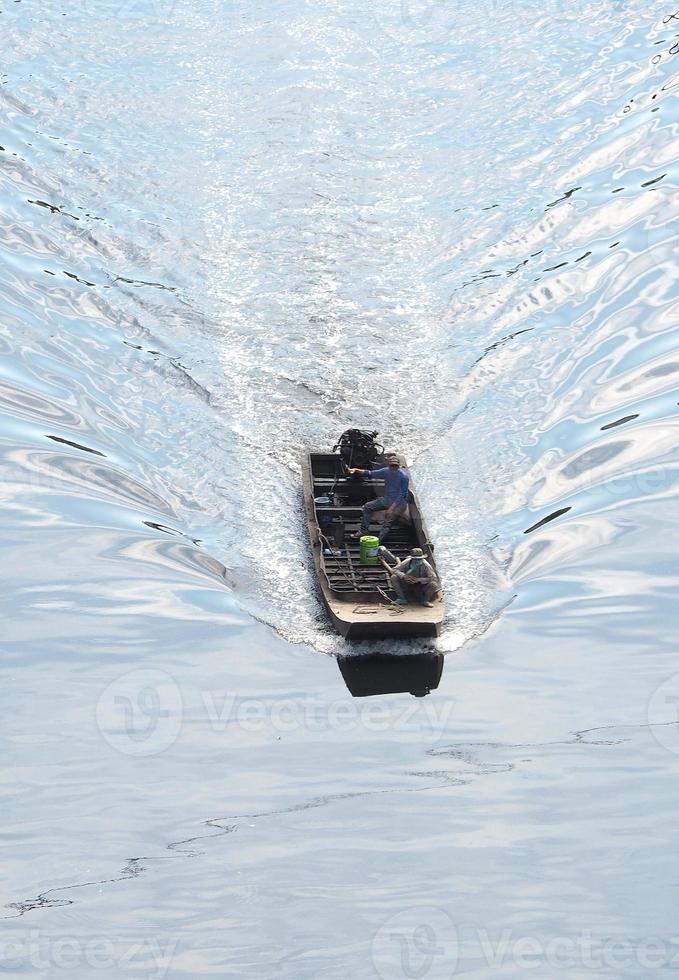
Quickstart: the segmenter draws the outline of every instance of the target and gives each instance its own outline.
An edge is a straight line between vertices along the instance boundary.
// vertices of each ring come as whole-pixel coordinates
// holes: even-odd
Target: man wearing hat
[[[398,456],[392,454],[388,459],[388,466],[373,470],[355,468],[349,470],[350,474],[366,475],[384,479],[384,495],[365,504],[363,508],[361,526],[357,536],[368,534],[371,516],[378,511],[385,511],[384,520],[379,533],[380,545],[388,534],[395,519],[406,510],[407,502],[409,478],[406,472],[401,468]]]
[[[432,600],[440,590],[440,584],[436,573],[431,565],[426,560],[422,549],[418,547],[412,549],[409,557],[395,564],[396,558],[383,546],[378,552],[381,561],[385,568],[391,573],[390,584],[397,596],[396,603],[401,606],[407,605],[409,601],[419,601],[423,605],[429,607],[434,606]]]

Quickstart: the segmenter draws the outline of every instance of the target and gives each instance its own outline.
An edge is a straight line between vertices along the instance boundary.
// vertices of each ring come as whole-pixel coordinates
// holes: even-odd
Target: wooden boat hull
[[[394,604],[388,576],[382,566],[362,567],[358,560],[358,542],[336,546],[328,535],[329,526],[355,530],[359,526],[362,507],[360,495],[373,491],[373,497],[380,496],[380,487],[346,481],[345,489],[360,496],[355,506],[317,506],[315,500],[330,488],[326,485],[333,483],[333,466],[338,467],[340,458],[331,454],[310,454],[303,459],[303,482],[305,510],[317,579],[324,604],[335,629],[348,640],[361,640],[409,637],[435,637],[440,634],[443,618],[443,601],[440,593],[431,608],[414,602],[402,607]],[[422,548],[428,561],[435,567],[433,549],[411,482],[409,497],[409,522],[394,531],[384,544],[399,558],[405,557],[414,545]]]
[[[400,607],[399,612],[391,611],[388,604],[378,601],[370,603],[354,603],[338,601],[328,597],[321,589],[326,608],[337,631],[346,638],[352,640],[360,640],[417,637],[435,637],[441,634],[442,615],[437,608],[438,603],[431,609],[414,606]]]

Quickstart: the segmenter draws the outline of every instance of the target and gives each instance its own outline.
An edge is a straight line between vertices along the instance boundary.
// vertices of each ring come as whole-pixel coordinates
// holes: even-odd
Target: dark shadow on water
[[[534,531],[548,523],[569,512],[572,508],[570,506],[559,509],[539,521],[524,531],[525,535]]]
[[[62,437],[51,435],[47,435],[47,438],[58,443],[72,447],[101,457],[105,457],[105,454],[95,449],[93,449],[84,445]]]
[[[410,655],[394,655],[379,653],[368,653],[337,657],[340,671],[347,687],[353,697],[363,697],[399,693],[410,693],[416,697],[422,697],[438,687],[442,673],[444,659],[442,654],[432,651]]]
[[[636,419],[640,417],[638,413],[636,414],[631,414],[623,417],[615,421],[609,423],[605,425],[601,426],[601,431],[606,431]]]

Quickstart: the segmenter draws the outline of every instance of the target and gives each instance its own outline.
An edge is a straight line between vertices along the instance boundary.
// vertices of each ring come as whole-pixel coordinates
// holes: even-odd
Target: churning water
[[[657,976],[679,969],[676,917],[677,636],[677,495],[679,12],[655,0],[504,2],[241,0],[3,0],[0,9],[0,420],[2,548],[3,898],[0,973],[41,976],[373,978]],[[426,511],[447,596],[441,688],[419,703],[405,695],[352,702],[334,662],[348,647],[330,632],[313,587],[300,499],[300,457],[353,425],[380,430],[382,442],[407,454]]]

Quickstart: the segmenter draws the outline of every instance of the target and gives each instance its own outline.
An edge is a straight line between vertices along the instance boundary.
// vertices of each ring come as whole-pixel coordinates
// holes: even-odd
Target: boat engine
[[[384,451],[383,447],[375,441],[378,434],[376,431],[370,432],[357,429],[347,429],[340,437],[337,443],[333,448],[333,453],[338,450],[344,464],[347,468],[354,467],[367,470],[371,465]]]

